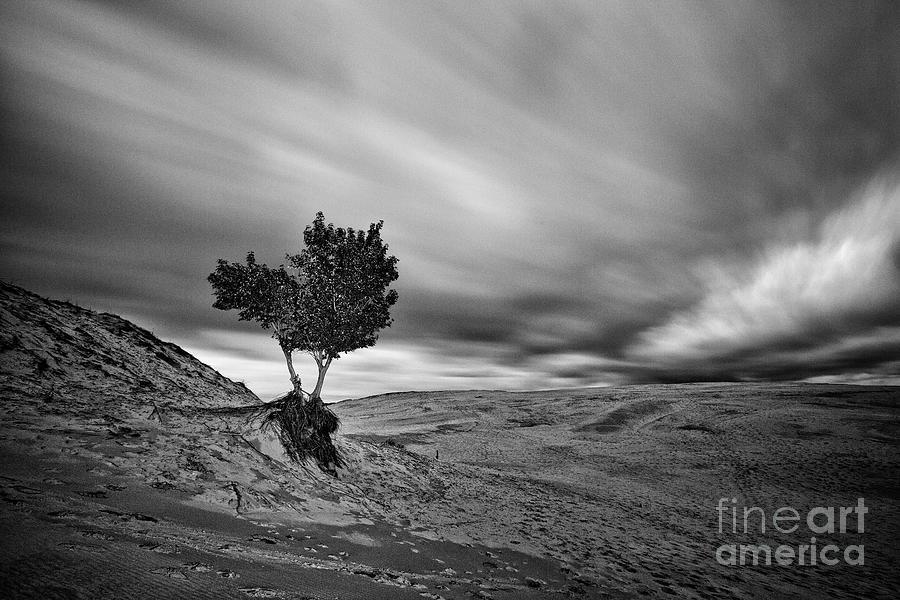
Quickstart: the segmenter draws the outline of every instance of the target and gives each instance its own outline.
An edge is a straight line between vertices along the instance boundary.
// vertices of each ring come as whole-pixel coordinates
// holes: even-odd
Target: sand
[[[475,391],[395,394],[340,403],[334,407],[343,420],[343,434],[351,439],[398,443],[417,456],[429,457],[431,486],[445,490],[438,499],[410,502],[400,489],[383,497],[393,514],[441,538],[476,541],[494,547],[514,548],[552,559],[593,580],[585,591],[697,598],[738,597],[892,597],[899,588],[897,552],[900,521],[899,389],[857,386],[743,383],[667,385],[520,393]],[[737,498],[736,507],[760,507],[769,515],[779,507],[795,507],[799,512],[817,506],[853,506],[861,496],[870,508],[866,532],[830,536],[842,548],[853,543],[865,543],[865,565],[725,567],[716,563],[715,552],[721,544],[809,544],[810,533],[805,526],[792,535],[761,535],[753,511],[748,535],[732,533],[728,514],[720,535],[716,506],[722,497]],[[364,493],[377,497],[390,483],[386,480]],[[820,548],[830,537],[818,535]]]
[[[180,349],[119,318],[44,299],[5,284],[0,287],[0,575],[6,596],[17,598],[675,598],[890,598],[900,589],[897,560],[900,495],[898,389],[790,383],[691,384],[531,392],[410,392],[342,402],[332,407],[344,422],[336,440],[348,463],[335,477],[287,460],[273,434],[221,409],[258,403],[259,399]],[[865,544],[865,565],[722,566],[716,562],[716,548],[727,543],[808,544],[809,530],[788,534],[718,532],[717,502],[734,497],[738,506],[778,507],[851,506],[862,496],[869,509],[865,532],[819,536],[819,544]]]

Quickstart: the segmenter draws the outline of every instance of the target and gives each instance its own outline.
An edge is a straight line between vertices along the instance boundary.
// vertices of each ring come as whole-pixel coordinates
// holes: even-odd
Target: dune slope
[[[534,572],[556,572],[555,563],[513,552],[500,559],[493,575],[482,571],[487,549],[473,545],[437,542],[415,536],[351,483],[286,460],[274,435],[243,415],[222,409],[258,405],[258,397],[181,350],[122,318],[39,297],[13,285],[1,284],[0,299],[0,579],[9,598],[460,598],[493,590],[508,597],[556,596],[565,578],[534,589],[524,578]],[[366,466],[352,477],[379,488],[367,456],[372,455],[395,480],[419,486],[419,459],[392,447],[343,439],[341,446],[352,466]]]
[[[259,404],[257,396],[170,344],[123,319],[44,299],[5,283],[0,285],[0,578],[12,598],[631,598],[654,597],[719,598],[889,598],[900,585],[897,555],[900,524],[898,388],[789,384],[695,384],[533,392],[409,392],[342,402],[332,407],[344,421],[337,442],[348,463],[336,478],[286,460],[275,437],[235,409]],[[862,497],[869,508],[865,532],[817,536],[819,544],[865,545],[864,565],[722,566],[715,559],[721,544],[809,544],[808,528],[786,536],[752,527],[748,534],[719,531],[717,504],[721,497],[771,513],[777,507],[852,506]]]

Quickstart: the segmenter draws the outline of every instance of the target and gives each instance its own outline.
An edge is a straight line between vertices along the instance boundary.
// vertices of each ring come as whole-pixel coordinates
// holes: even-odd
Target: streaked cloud
[[[589,354],[573,353],[530,357],[524,364],[511,364],[503,358],[508,350],[500,345],[461,343],[454,353],[450,348],[400,342],[388,344],[376,351],[362,351],[342,356],[334,365],[329,379],[327,398],[331,401],[403,390],[439,389],[444,390],[489,389],[521,390],[602,385],[627,381],[617,371],[618,363],[601,359]],[[262,335],[227,331],[208,331],[198,339],[188,339],[179,343],[195,356],[224,373],[232,373],[264,399],[271,399],[285,392],[288,379],[280,350]],[[295,367],[305,376],[306,388],[315,382],[315,367],[312,358],[301,354],[294,358]]]
[[[899,202],[892,186],[900,166],[899,8],[892,2],[755,2],[725,3],[593,2],[521,3],[272,1],[267,3],[35,0],[0,5],[0,108],[2,112],[0,276],[40,292],[126,315],[201,353],[229,375],[268,395],[266,361],[281,369],[275,345],[258,328],[212,310],[206,276],[219,257],[240,259],[249,249],[271,264],[298,248],[302,228],[319,209],[338,224],[360,227],[382,218],[391,251],[401,259],[396,322],[375,348],[350,357],[328,376],[334,391],[397,387],[534,387],[686,377],[817,376],[889,371],[891,321],[884,302],[897,286],[886,230]],[[394,378],[374,373],[402,355],[405,365]],[[787,362],[777,375],[765,365],[766,348]],[[854,365],[838,357],[858,353]]]
[[[749,265],[726,266],[708,262],[704,266],[705,296],[696,306],[672,316],[666,323],[643,331],[628,355],[651,366],[679,375],[726,373],[745,364],[742,376],[768,376],[773,370],[763,365],[751,366],[750,362],[776,362],[789,373],[807,363],[815,370],[811,355],[840,339],[853,346],[855,354],[870,348],[900,350],[900,330],[875,329],[900,325],[897,300],[900,295],[900,186],[894,181],[877,180],[849,200],[846,207],[827,217],[812,240],[783,243],[763,249],[761,255]],[[847,335],[861,331],[872,331],[871,335]],[[726,362],[739,356],[738,364]],[[728,368],[715,362],[724,359]]]

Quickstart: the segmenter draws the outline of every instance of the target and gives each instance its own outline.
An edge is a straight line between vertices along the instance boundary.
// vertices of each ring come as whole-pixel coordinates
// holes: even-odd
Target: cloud
[[[840,353],[839,347],[823,355],[823,349],[845,337],[857,336],[854,351],[860,353],[871,346],[883,351],[886,342],[900,342],[896,329],[869,339],[864,334],[877,328],[900,324],[900,316],[896,312],[896,301],[900,294],[900,272],[896,259],[900,241],[900,187],[895,180],[878,179],[852,198],[845,207],[825,219],[814,239],[768,247],[749,265],[728,266],[713,262],[702,265],[707,293],[696,306],[672,316],[666,323],[643,331],[627,353],[634,360],[645,361],[655,368],[680,374],[710,370],[709,364],[724,361],[711,369],[724,372],[735,368],[740,375],[766,375],[776,370],[760,365],[767,360],[787,366],[787,374],[799,369],[828,371],[827,355]]]
[[[386,239],[400,260],[395,326],[384,332],[378,348],[417,348],[429,358],[411,362],[408,381],[452,383],[440,364],[462,361],[455,380],[517,388],[513,376],[538,387],[582,381],[622,381],[702,373],[706,333],[668,333],[674,315],[701,332],[714,318],[743,306],[722,290],[774,295],[751,283],[754,265],[766,264],[784,280],[800,263],[823,261],[823,278],[841,280],[840,262],[818,246],[824,221],[846,203],[848,192],[878,172],[895,170],[900,152],[900,47],[897,3],[707,3],[610,2],[538,4],[431,2],[257,3],[37,0],[0,4],[0,132],[5,142],[0,150],[0,275],[37,291],[129,316],[164,336],[232,358],[228,370],[269,355],[240,335],[259,335],[260,348],[270,341],[258,328],[212,309],[206,277],[218,258],[239,259],[252,249],[261,260],[276,264],[299,245],[300,231],[319,209],[337,224],[359,227],[384,218]],[[887,320],[882,305],[817,282],[808,294],[834,294],[831,313],[814,301],[793,300],[788,317],[772,314],[774,334],[755,326],[747,349],[732,348],[717,377],[761,371],[754,354],[765,343],[809,349],[869,331]],[[658,350],[667,343],[685,347],[676,361]],[[761,248],[781,258],[755,256]],[[753,320],[737,311],[731,320]]]
[[[333,366],[326,378],[323,397],[328,402],[401,390],[433,390],[495,389],[518,390],[606,385],[613,381],[624,382],[624,378],[615,372],[620,363],[604,360],[588,354],[568,353],[530,357],[525,364],[512,364],[504,358],[509,349],[501,344],[480,343],[421,344],[388,340],[375,347],[344,355]],[[226,330],[208,330],[200,337],[175,341],[205,363],[242,381],[265,400],[287,392],[290,386],[283,357],[275,342],[258,333],[237,333]],[[310,357],[298,353],[294,359],[295,367],[308,388],[315,379],[315,365]]]

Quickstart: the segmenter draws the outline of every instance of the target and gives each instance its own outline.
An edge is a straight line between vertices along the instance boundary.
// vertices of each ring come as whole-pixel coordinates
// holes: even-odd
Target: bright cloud
[[[765,352],[772,346],[795,344],[806,345],[856,329],[860,320],[874,320],[876,326],[879,318],[897,318],[897,300],[900,296],[900,280],[897,263],[900,246],[900,186],[894,181],[879,179],[850,200],[844,208],[828,217],[822,224],[814,240],[766,248],[758,260],[746,267],[705,267],[707,293],[695,307],[676,314],[665,324],[644,331],[629,352],[633,358],[650,361],[658,367],[685,367],[691,363],[727,357],[744,352]]]

